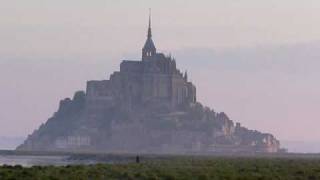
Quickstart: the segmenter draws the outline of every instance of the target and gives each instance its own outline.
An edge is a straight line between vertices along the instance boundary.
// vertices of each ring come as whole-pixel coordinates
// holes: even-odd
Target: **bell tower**
[[[143,61],[155,55],[156,53],[156,48],[152,39],[151,21],[151,10],[149,10],[149,23],[148,30],[147,39],[144,46],[142,50],[142,59]]]

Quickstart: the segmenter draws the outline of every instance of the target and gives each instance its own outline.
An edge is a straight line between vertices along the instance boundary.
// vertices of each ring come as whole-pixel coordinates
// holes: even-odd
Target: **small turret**
[[[188,79],[187,71],[185,71],[184,78],[187,83]]]

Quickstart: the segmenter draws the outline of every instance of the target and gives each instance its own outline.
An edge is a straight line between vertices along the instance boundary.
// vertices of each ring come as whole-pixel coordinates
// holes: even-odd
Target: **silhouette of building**
[[[113,72],[108,80],[92,81],[87,82],[86,92],[80,91],[76,92],[73,99],[67,98],[61,101],[57,112],[29,136],[25,142],[16,149],[20,150],[41,151],[85,151],[102,152],[173,153],[188,153],[192,152],[201,153],[228,152],[278,152],[280,148],[280,143],[273,135],[243,128],[240,123],[235,123],[224,113],[218,113],[196,101],[196,87],[188,79],[187,71],[184,74],[177,69],[175,59],[158,52],[152,38],[151,19],[149,15],[149,23],[147,39],[142,49],[141,60],[125,60],[120,63],[120,71]]]
[[[176,67],[175,59],[162,53],[158,53],[152,38],[151,19],[149,16],[149,23],[147,39],[142,50],[142,59],[139,61],[129,60],[125,60],[121,63],[119,72],[115,72],[110,76],[110,80],[96,81],[91,81],[87,82],[87,99],[89,104],[96,106],[96,109],[101,109],[110,107],[119,102],[123,103],[123,108],[125,108],[129,111],[134,110],[136,106],[146,106],[151,104],[159,106],[159,108],[164,107],[168,109],[174,110],[187,104],[196,102],[196,87],[190,82],[188,82],[187,74],[183,75]],[[95,111],[94,108],[89,106],[89,111],[91,110]]]

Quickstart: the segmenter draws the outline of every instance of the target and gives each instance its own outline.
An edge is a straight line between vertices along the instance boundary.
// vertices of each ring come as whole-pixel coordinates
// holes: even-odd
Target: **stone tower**
[[[151,57],[155,55],[156,53],[156,48],[152,39],[151,21],[151,12],[149,15],[149,23],[148,30],[147,39],[144,46],[142,50],[142,60],[146,60]]]

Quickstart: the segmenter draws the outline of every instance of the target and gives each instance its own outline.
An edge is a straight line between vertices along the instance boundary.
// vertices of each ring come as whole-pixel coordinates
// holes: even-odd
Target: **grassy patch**
[[[207,180],[269,180],[276,179],[287,180],[300,179],[315,180],[320,179],[320,159],[284,158],[260,158],[212,157],[204,157],[200,158],[190,157],[173,157],[169,159],[165,159],[146,161],[139,164],[132,163],[126,164],[103,164],[89,165],[59,166],[61,167],[47,166],[43,167],[37,166],[26,168],[19,166],[4,166],[0,167],[0,180],[12,179],[20,180],[52,180],[57,179],[66,180],[111,179],[155,179],[169,180],[180,179]]]

